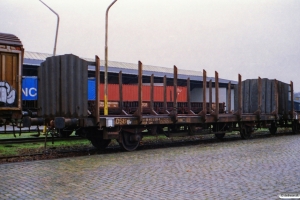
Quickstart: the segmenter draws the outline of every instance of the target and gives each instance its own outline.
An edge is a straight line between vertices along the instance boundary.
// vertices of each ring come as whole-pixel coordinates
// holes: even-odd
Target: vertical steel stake
[[[291,109],[290,113],[291,119],[294,119],[294,111],[295,113],[294,108],[294,96],[293,91],[294,93],[293,87],[293,83],[294,82],[290,81],[290,85],[291,91],[290,90],[291,94]]]
[[[135,113],[133,114],[138,117],[139,122],[143,121],[142,120],[142,115],[143,111],[142,104],[142,73],[143,67],[141,62],[139,60],[138,65],[138,107]]]
[[[216,103],[215,110],[215,119],[218,120],[219,118],[219,82],[218,73],[219,72],[215,71],[215,105]]]
[[[100,59],[96,54],[95,58],[96,64],[95,68],[96,66],[96,70],[95,77],[96,77],[95,84],[95,90],[96,88],[95,95],[96,95],[95,100],[95,111],[94,115],[96,119],[97,124],[99,124],[100,120]]]
[[[206,95],[206,89],[207,85],[206,78],[207,77],[206,72],[207,71],[203,70],[203,87],[202,85],[203,90],[202,97],[203,97],[202,104],[202,111],[199,112],[199,115],[201,115],[204,122],[206,119],[207,110]],[[211,89],[211,85],[210,86],[210,91]],[[211,83],[211,81],[209,82]],[[210,106],[211,108],[211,105]],[[210,111],[211,113],[211,110]]]
[[[210,80],[209,83],[209,113],[212,114],[212,80]]]
[[[167,109],[167,81],[166,74],[163,79],[164,90],[162,91],[164,91],[163,98],[164,96],[164,101],[163,105],[164,111],[165,114],[169,114],[168,110]]]
[[[227,98],[227,113],[231,113],[231,82],[228,83]]]
[[[174,80],[173,78],[174,92],[173,90],[174,94],[173,108],[173,112],[174,118],[177,122],[178,105],[177,104],[177,83],[178,71],[176,66],[174,64]]]
[[[124,112],[123,97],[122,81],[122,71],[120,71],[119,74],[119,107],[121,110],[121,112]]]

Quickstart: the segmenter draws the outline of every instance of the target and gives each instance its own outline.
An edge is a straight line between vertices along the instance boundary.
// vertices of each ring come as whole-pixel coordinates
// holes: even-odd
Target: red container
[[[138,85],[127,85],[123,84],[123,101],[138,101]],[[109,84],[108,87],[108,100],[111,101],[119,101],[120,96],[119,91],[119,85],[117,84]],[[178,86],[177,89],[177,101],[180,102],[186,102],[187,100],[187,89],[186,87]],[[162,86],[154,86],[154,101],[161,101],[161,103],[164,99],[164,87]],[[143,86],[142,87],[142,101],[150,101],[150,86],[145,85]],[[167,86],[167,101],[173,101],[174,95],[173,96],[174,87],[172,86]],[[100,100],[104,100],[104,84],[100,84]]]

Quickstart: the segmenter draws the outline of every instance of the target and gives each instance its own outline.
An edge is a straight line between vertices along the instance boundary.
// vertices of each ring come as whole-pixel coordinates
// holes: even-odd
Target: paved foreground
[[[7,164],[0,165],[0,199],[106,199],[197,199],[279,199],[278,195],[285,192],[300,192],[300,135],[283,136],[244,141],[218,142],[210,144],[203,144],[181,147],[167,148],[110,154],[52,160]]]

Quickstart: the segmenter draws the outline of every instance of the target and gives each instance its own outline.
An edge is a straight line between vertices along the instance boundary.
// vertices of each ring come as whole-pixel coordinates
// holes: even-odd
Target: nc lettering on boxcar
[[[37,77],[23,77],[22,80],[22,100],[37,100]]]

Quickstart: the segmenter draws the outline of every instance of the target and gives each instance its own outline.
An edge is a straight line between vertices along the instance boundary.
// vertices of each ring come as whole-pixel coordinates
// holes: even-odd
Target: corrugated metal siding
[[[288,102],[289,100],[289,84],[284,83],[280,81],[278,81],[278,101],[279,113],[284,115],[288,115],[289,111],[291,108]]]
[[[74,55],[70,54],[68,55],[48,57],[45,62],[43,62],[39,68],[38,73],[38,106],[39,108],[38,115],[42,117],[54,117],[56,116],[72,118],[73,117],[87,117],[87,79],[88,77],[87,72],[88,62]]]
[[[0,33],[0,44],[14,46],[21,46],[21,47],[23,46],[22,43],[18,37],[12,34],[2,33]]]
[[[108,61],[108,72],[111,73],[118,73],[122,70],[123,74],[132,74],[136,75],[137,73],[138,65],[133,63],[129,63],[113,61]],[[153,74],[157,77],[162,77],[166,74],[168,78],[173,78],[173,68],[155,66],[147,65],[143,65],[143,75],[150,76]],[[52,54],[41,53],[35,52],[30,52],[26,51],[25,53],[24,60],[24,64],[28,65],[32,65],[39,66],[41,62],[42,62],[48,57],[52,56]],[[197,71],[180,69],[180,67],[179,66],[178,73],[178,79],[187,79],[189,76],[191,80],[198,81],[202,81],[202,73],[201,71]],[[230,81],[232,85],[233,84],[237,84],[237,82],[219,78],[219,83],[227,83]],[[104,65],[103,67],[104,60],[100,61],[101,65],[101,71],[104,71]],[[90,58],[82,58],[85,60],[90,62],[94,62],[94,60]],[[89,66],[89,70],[91,71],[95,71],[95,67],[93,66]],[[207,81],[212,80],[214,83],[214,77],[207,77]]]
[[[24,57],[25,59],[38,60],[42,61],[42,62],[46,60],[46,58],[53,56],[53,54],[40,53],[34,52],[25,51],[24,53]]]
[[[242,113],[253,113],[258,110],[258,79],[249,79],[242,82]],[[261,112],[269,114],[276,110],[275,94],[275,80],[262,79],[262,99]],[[277,87],[278,95],[278,114],[283,115],[287,115],[290,109],[290,105],[288,104],[289,88],[289,84],[278,81],[278,89]],[[235,104],[235,110],[237,110],[238,101],[238,97],[237,90],[238,85],[235,85],[234,92],[235,98],[234,106]]]

